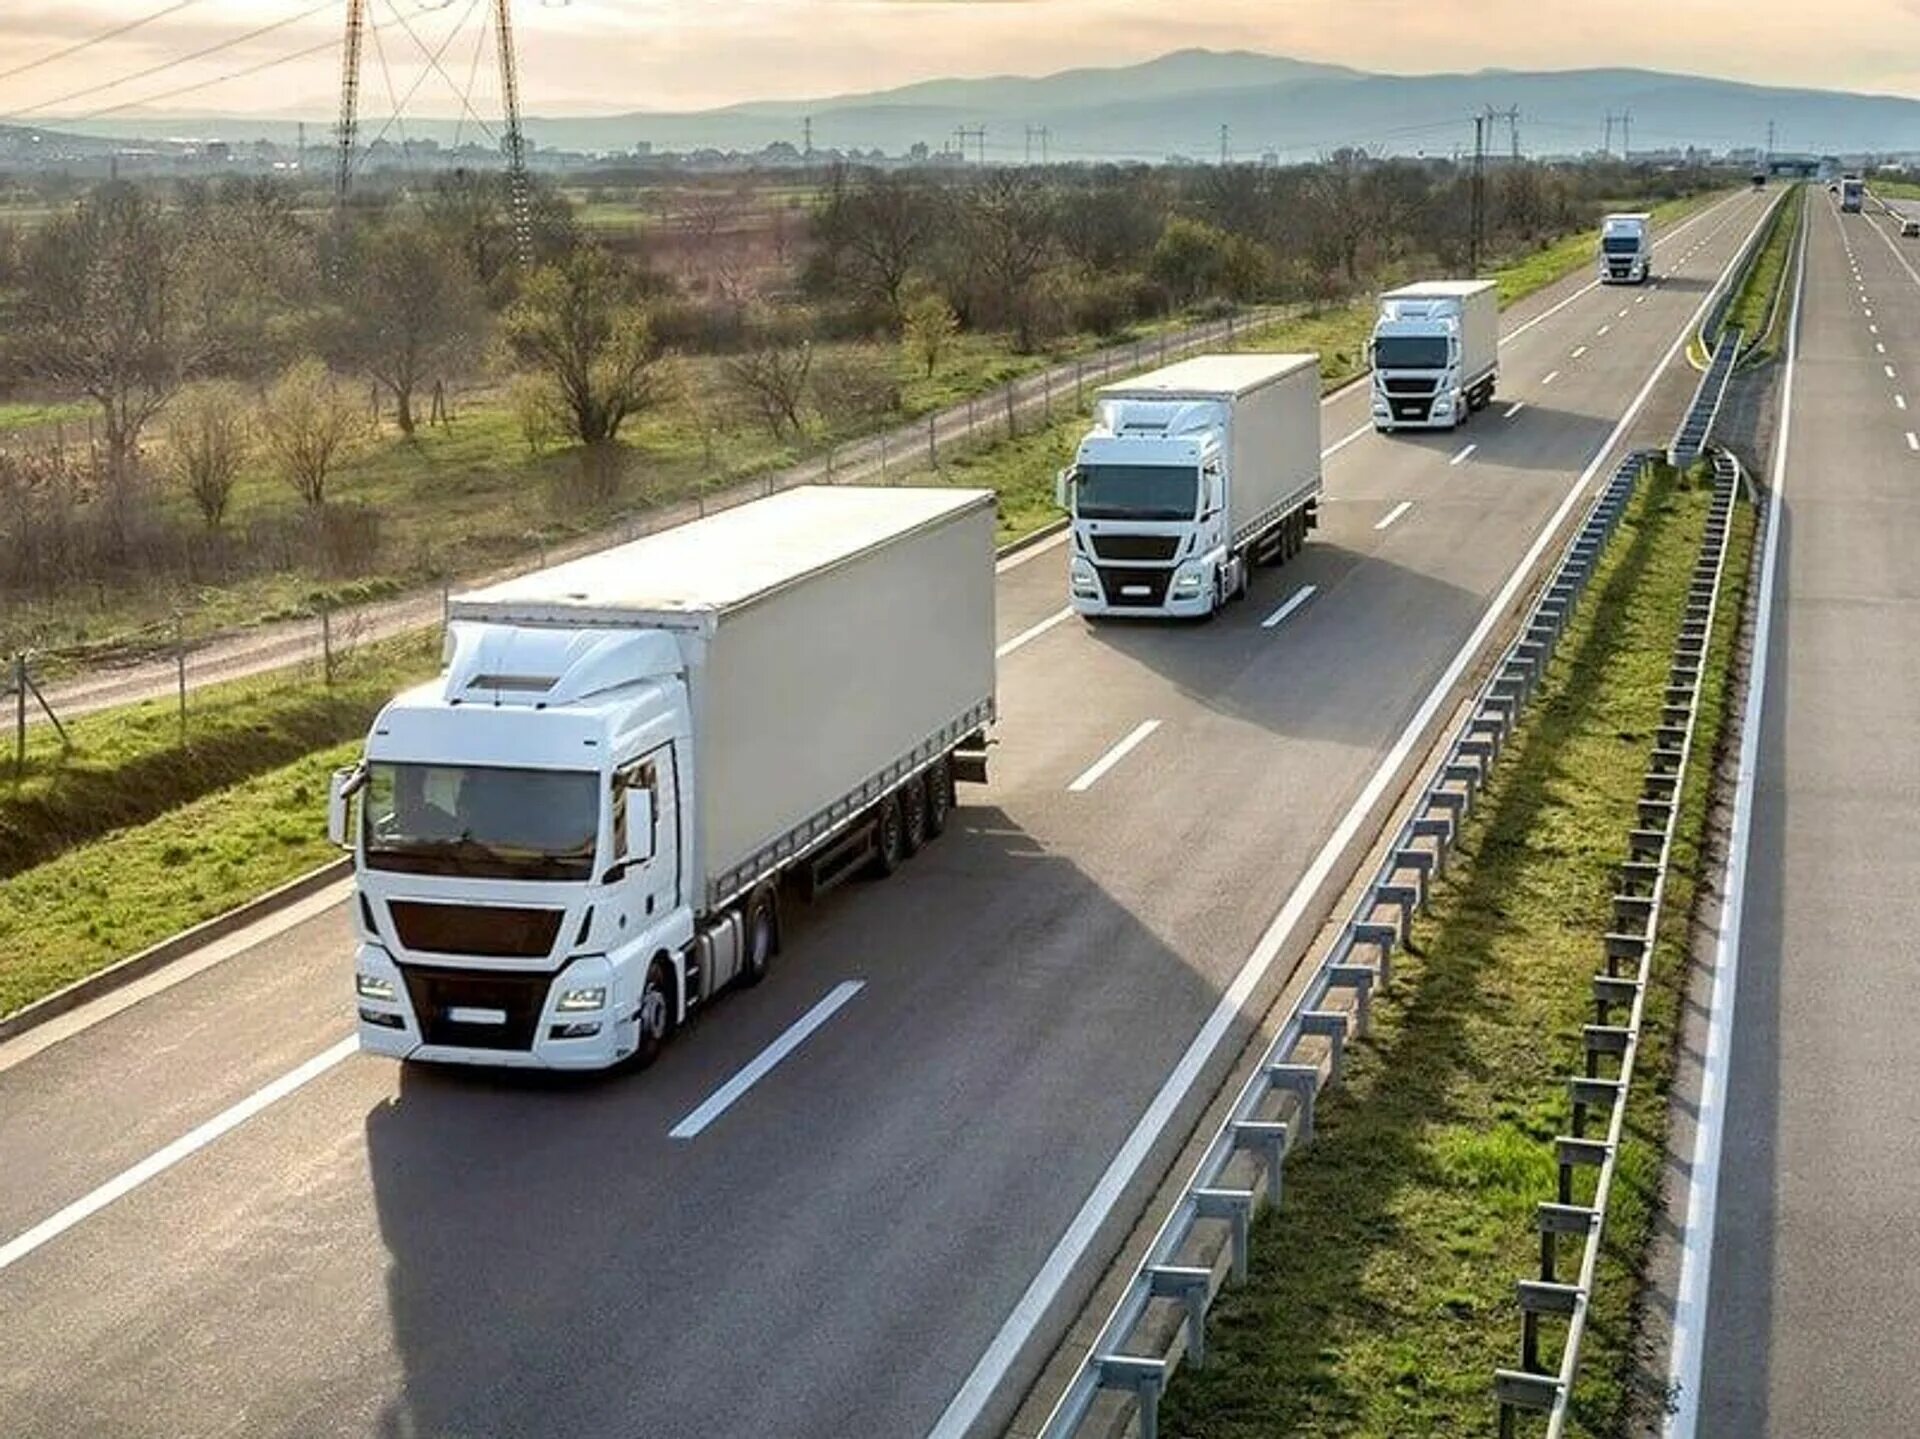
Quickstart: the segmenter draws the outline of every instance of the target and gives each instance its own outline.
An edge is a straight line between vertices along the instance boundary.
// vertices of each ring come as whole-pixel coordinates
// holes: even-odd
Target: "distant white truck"
[[[760,979],[779,947],[782,880],[819,889],[860,871],[889,874],[948,824],[957,779],[985,780],[985,733],[995,714],[994,495],[969,489],[801,488],[452,600],[445,673],[389,702],[374,722],[361,764],[333,778],[329,830],[355,857],[356,994],[361,1048],[400,1059],[568,1070],[650,1061],[679,1025],[729,984]]]
[[[1372,338],[1372,416],[1375,428],[1383,432],[1404,428],[1455,429],[1494,398],[1499,374],[1499,308],[1497,288],[1492,281],[1426,281],[1382,294]]]
[[[1604,284],[1640,284],[1652,279],[1653,228],[1651,215],[1643,212],[1624,212],[1605,215],[1602,223],[1598,257],[1599,279]]]
[[[1093,425],[1058,482],[1058,503],[1071,515],[1070,605],[1083,616],[1206,617],[1247,591],[1253,566],[1281,562],[1299,552],[1315,522],[1322,487],[1319,360],[1316,354],[1247,354],[1196,357],[1098,391]]]
[[[1842,179],[1840,191],[1840,208],[1843,213],[1859,213],[1863,210],[1865,193],[1864,181],[1857,177],[1849,176]]]

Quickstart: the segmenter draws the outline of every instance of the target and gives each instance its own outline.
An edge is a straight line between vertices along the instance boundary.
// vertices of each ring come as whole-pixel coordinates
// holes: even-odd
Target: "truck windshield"
[[[1433,370],[1446,368],[1449,362],[1449,344],[1445,336],[1382,336],[1374,341],[1374,366],[1382,370]]]
[[[366,864],[376,869],[482,878],[583,881],[591,876],[598,835],[598,776],[592,772],[532,770],[515,768],[376,763],[370,765],[363,806]]]
[[[1198,470],[1183,465],[1084,465],[1079,470],[1075,509],[1081,518],[1129,520],[1191,520],[1197,515],[1199,487]]]
[[[1609,254],[1624,255],[1632,255],[1640,249],[1640,240],[1638,236],[1630,234],[1607,236],[1602,242],[1604,250]]]

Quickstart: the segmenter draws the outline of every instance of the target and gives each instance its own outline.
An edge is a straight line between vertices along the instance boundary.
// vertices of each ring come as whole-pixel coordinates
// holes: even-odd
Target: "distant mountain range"
[[[1447,153],[1471,142],[1473,112],[1518,109],[1521,146],[1529,153],[1576,153],[1600,148],[1606,114],[1630,113],[1635,151],[1696,146],[1720,150],[1763,145],[1771,121],[1783,151],[1844,154],[1920,151],[1920,102],[1896,97],[1761,86],[1630,68],[1537,72],[1490,70],[1470,74],[1384,75],[1254,53],[1185,50],[1129,67],[1075,69],[1048,76],[939,79],[876,92],[798,101],[756,102],[703,111],[529,118],[528,133],[536,145],[589,152],[628,151],[643,141],[657,150],[757,150],[777,141],[800,146],[803,120],[810,118],[815,148],[904,151],[918,142],[938,151],[963,127],[985,126],[988,159],[1078,159],[1218,156],[1223,125],[1230,153],[1245,160],[1270,151],[1292,161],[1353,144],[1381,154]],[[68,133],[123,137],[293,141],[296,122],[218,115],[137,114],[107,121],[47,123]],[[409,134],[451,140],[453,122],[408,119]],[[328,117],[316,116],[307,129],[312,143],[325,143]],[[1493,133],[1496,149],[1511,141],[1504,123]],[[1611,137],[1617,150],[1625,137],[1618,126]]]

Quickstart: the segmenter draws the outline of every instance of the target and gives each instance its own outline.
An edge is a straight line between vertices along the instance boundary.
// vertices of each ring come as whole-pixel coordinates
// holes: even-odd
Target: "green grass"
[[[1801,214],[1805,203],[1806,186],[1796,185],[1774,211],[1767,233],[1748,266],[1723,318],[1722,328],[1731,324],[1742,328],[1749,344],[1767,343],[1765,335],[1799,230]]]
[[[61,424],[84,426],[88,419],[98,414],[97,406],[85,401],[0,403],[0,433],[9,433]]]
[[[149,821],[211,793],[363,734],[378,709],[396,690],[433,672],[438,660],[438,634],[423,633],[365,647],[338,657],[334,684],[323,683],[316,663],[191,691],[184,737],[176,702],[172,698],[103,711],[68,722],[72,751],[64,750],[50,725],[29,729],[24,771],[9,751],[0,767],[0,877],[13,876],[116,830]]]
[[[1162,1433],[1182,1439],[1494,1435],[1491,1372],[1517,1362],[1520,1326],[1513,1283],[1538,1273],[1534,1205],[1555,1195],[1551,1142],[1569,1123],[1561,1076],[1575,1072],[1617,864],[1633,814],[1688,579],[1704,523],[1707,495],[1666,473],[1644,484],[1536,702],[1464,832],[1459,858],[1422,917],[1390,991],[1375,1002],[1373,1034],[1353,1045],[1345,1086],[1322,1097],[1314,1143],[1288,1163],[1285,1202],[1257,1225],[1248,1283],[1224,1291],[1210,1320],[1208,1365],[1179,1372],[1162,1412]],[[1631,1366],[1636,1282],[1654,1221],[1672,1035],[1680,997],[1684,916],[1693,892],[1689,871],[1672,883],[1605,1250],[1578,1396],[1577,1433],[1611,1439],[1621,1430]],[[1709,755],[1718,739],[1731,620],[1743,590],[1752,519],[1741,512],[1699,746]],[[1678,863],[1694,864],[1707,793],[1704,762],[1688,782]]]
[[[7,879],[0,887],[0,1014],[5,1014],[325,862],[335,854],[324,837],[324,810],[330,770],[353,761],[360,748],[358,740],[325,749],[174,810],[159,819],[123,830]]]

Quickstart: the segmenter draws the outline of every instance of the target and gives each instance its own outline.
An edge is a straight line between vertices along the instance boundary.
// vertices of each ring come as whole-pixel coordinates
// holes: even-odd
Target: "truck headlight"
[[[1454,405],[1450,397],[1440,397],[1434,403],[1432,412],[1436,415],[1445,415],[1451,413]]]
[[[376,975],[363,972],[356,972],[356,985],[357,995],[361,998],[390,1003],[396,1001],[396,992],[391,981]]]
[[[569,1013],[593,1012],[604,1008],[607,990],[602,985],[570,989],[563,992],[556,1006],[556,1012]]]
[[[1189,597],[1199,594],[1203,586],[1205,576],[1199,568],[1185,567],[1177,574],[1172,585],[1173,593],[1178,596]]]
[[[1075,559],[1070,566],[1070,587],[1075,594],[1085,596],[1097,595],[1098,587],[1097,575],[1091,564],[1082,559]]]

